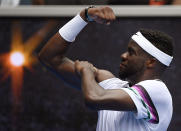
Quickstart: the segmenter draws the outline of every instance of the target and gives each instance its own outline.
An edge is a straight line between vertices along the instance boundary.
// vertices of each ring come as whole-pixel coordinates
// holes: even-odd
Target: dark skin
[[[134,103],[128,94],[124,91],[120,89],[114,89],[106,90],[100,86],[99,86],[98,82],[111,78],[115,77],[111,72],[104,70],[95,68],[92,64],[86,61],[80,61],[76,60],[75,62],[64,56],[70,45],[70,43],[66,42],[57,32],[47,43],[41,51],[39,55],[40,60],[59,74],[65,82],[74,87],[79,88],[81,86],[86,105],[87,104],[93,106],[98,110],[106,110],[129,111],[137,111]],[[126,70],[127,66],[133,64],[137,64],[136,69],[132,71],[132,73],[127,76],[128,80],[134,84],[140,81],[147,79],[151,79],[156,78],[150,74],[153,74],[153,67],[155,66],[156,60],[152,60],[150,59],[146,60],[146,57],[140,54],[141,50],[134,42],[130,42],[128,46],[128,51],[121,56],[123,60],[121,64],[125,64],[126,67],[120,66],[120,72],[124,72]],[[107,7],[98,7],[96,8],[90,8],[88,13],[97,23],[109,25],[111,21],[115,20],[115,15],[111,8]],[[80,13],[80,15],[85,21],[84,11],[83,9]],[[135,52],[131,56],[130,48]]]
[[[127,52],[123,53],[121,56],[122,61],[120,65],[120,72],[119,74],[120,78],[125,79],[125,78],[134,85],[135,84],[141,81],[151,79],[160,79],[161,75],[161,71],[160,64],[158,61],[143,50],[132,40],[131,40],[128,45],[128,48]]]
[[[172,4],[175,5],[181,5],[181,1],[179,0],[173,0]]]

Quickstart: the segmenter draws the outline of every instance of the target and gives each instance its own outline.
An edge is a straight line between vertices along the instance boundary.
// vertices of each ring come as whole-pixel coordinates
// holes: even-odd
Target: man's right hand
[[[106,6],[107,7],[101,7],[89,8],[88,10],[88,14],[95,22],[103,24],[109,25],[112,20],[113,22],[116,18],[114,13],[112,9],[111,8]],[[85,16],[85,9],[81,11],[80,15],[86,22]]]

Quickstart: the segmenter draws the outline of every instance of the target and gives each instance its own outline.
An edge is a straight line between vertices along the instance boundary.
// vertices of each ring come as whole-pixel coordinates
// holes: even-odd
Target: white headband
[[[139,32],[138,32],[132,36],[132,39],[143,49],[148,53],[154,57],[158,60],[163,64],[167,66],[169,66],[173,58],[174,57],[170,56],[167,54],[163,52],[157,48],[149,41]]]

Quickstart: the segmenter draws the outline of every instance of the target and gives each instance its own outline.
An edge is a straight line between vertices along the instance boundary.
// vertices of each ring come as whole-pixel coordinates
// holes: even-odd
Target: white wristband
[[[86,22],[81,18],[79,14],[77,15],[62,27],[59,31],[60,35],[67,41],[69,42],[73,42],[74,41],[76,37],[80,32],[87,24],[87,22]]]

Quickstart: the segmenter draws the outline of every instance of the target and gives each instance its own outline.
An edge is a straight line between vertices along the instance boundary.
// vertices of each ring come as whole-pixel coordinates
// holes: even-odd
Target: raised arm
[[[39,58],[42,63],[55,72],[62,78],[65,82],[73,87],[80,88],[81,85],[79,76],[76,73],[74,65],[74,61],[70,60],[69,58],[65,57],[65,53],[66,53],[69,47],[74,40],[78,34],[88,22],[85,16],[85,9],[80,12],[80,16],[77,16],[73,18],[73,19],[60,29],[60,31],[55,34],[47,43],[40,52],[39,54]],[[105,24],[109,24],[112,20],[116,19],[115,18],[114,14],[111,8],[107,7],[99,7],[97,8],[89,8],[88,13],[88,14],[92,19],[98,23]],[[98,75],[96,76],[98,76],[97,81],[101,81],[108,78],[113,77],[113,76],[110,72],[102,70],[97,71]]]

